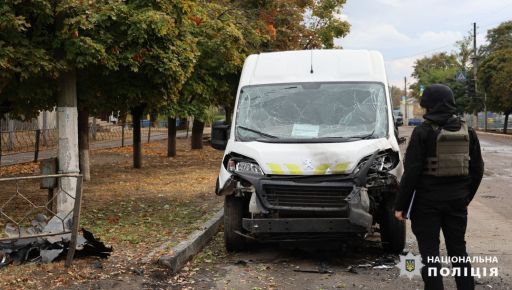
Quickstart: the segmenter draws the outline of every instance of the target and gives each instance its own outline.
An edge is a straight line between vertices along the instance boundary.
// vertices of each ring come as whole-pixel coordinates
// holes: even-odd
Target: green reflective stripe
[[[270,169],[273,175],[274,174],[280,174],[280,175],[284,174],[284,172],[279,164],[273,163],[267,163],[267,165]]]
[[[285,165],[288,169],[289,173],[295,175],[302,175],[303,173],[299,166],[295,164],[285,164]]]

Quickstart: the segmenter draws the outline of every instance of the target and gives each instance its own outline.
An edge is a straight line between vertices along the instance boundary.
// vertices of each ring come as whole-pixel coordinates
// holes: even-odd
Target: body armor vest
[[[436,176],[467,176],[469,173],[469,162],[470,158],[469,153],[469,134],[467,124],[461,120],[461,128],[457,131],[448,131],[438,125],[431,122],[427,121],[438,134],[436,141],[436,157],[427,157],[424,174]]]

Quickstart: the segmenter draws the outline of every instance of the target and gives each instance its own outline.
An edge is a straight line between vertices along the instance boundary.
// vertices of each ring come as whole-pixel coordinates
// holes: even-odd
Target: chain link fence
[[[77,174],[55,174],[46,175],[4,178],[0,178],[0,250],[5,252],[18,251],[22,248],[28,248],[25,252],[27,256],[20,258],[27,260],[32,251],[38,251],[38,257],[44,256],[41,249],[34,246],[42,241],[50,245],[60,242],[69,243],[66,262],[66,267],[71,264],[77,244],[79,225],[82,188],[82,176]],[[73,202],[73,206],[68,210],[57,209],[56,202],[59,197]],[[62,185],[64,178],[76,182],[75,192],[69,192]]]
[[[39,152],[45,150],[56,150],[58,142],[58,128],[53,128],[44,130],[40,129],[15,130],[9,131],[0,131],[0,166],[1,164],[1,157],[14,154],[34,152],[34,161],[37,162],[39,157]],[[115,147],[119,146],[124,147],[128,140],[133,139],[133,124],[127,123],[122,125],[118,124],[97,125],[91,124],[89,130],[89,139],[91,144],[98,143],[106,143],[110,142],[115,143],[110,147]],[[155,140],[166,138],[167,134],[167,122],[165,121],[152,123],[148,120],[141,120],[141,138],[143,142],[148,142]]]

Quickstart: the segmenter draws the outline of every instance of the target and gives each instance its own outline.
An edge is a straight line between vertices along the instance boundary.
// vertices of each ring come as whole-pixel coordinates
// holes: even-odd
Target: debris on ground
[[[64,257],[68,251],[71,239],[71,234],[58,234],[71,228],[72,220],[57,215],[48,220],[46,216],[42,214],[38,214],[31,222],[31,227],[19,227],[9,223],[5,227],[4,232],[10,240],[0,241],[0,268],[11,264],[18,265],[27,262],[34,262],[49,263],[60,257]],[[75,257],[94,256],[106,258],[111,254],[112,248],[106,246],[89,231],[82,229],[77,238]],[[50,236],[42,236],[46,234]]]
[[[383,269],[392,269],[397,263],[394,258],[393,256],[385,256],[377,258],[373,261],[365,261],[365,263],[349,266],[346,271],[353,273],[357,273],[357,268],[362,268]]]
[[[309,273],[327,274],[331,274],[335,273],[331,270],[329,270],[327,264],[323,263],[321,263],[318,267],[317,269],[303,269],[297,268],[292,271],[296,272]]]

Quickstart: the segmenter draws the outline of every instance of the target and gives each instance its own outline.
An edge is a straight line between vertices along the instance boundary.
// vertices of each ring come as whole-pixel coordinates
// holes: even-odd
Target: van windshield
[[[388,129],[387,103],[383,84],[375,83],[300,83],[290,84],[247,86],[242,88],[237,109],[236,126],[236,140],[245,141],[282,142],[291,141],[324,142],[329,139],[334,142],[341,141],[386,137]]]

